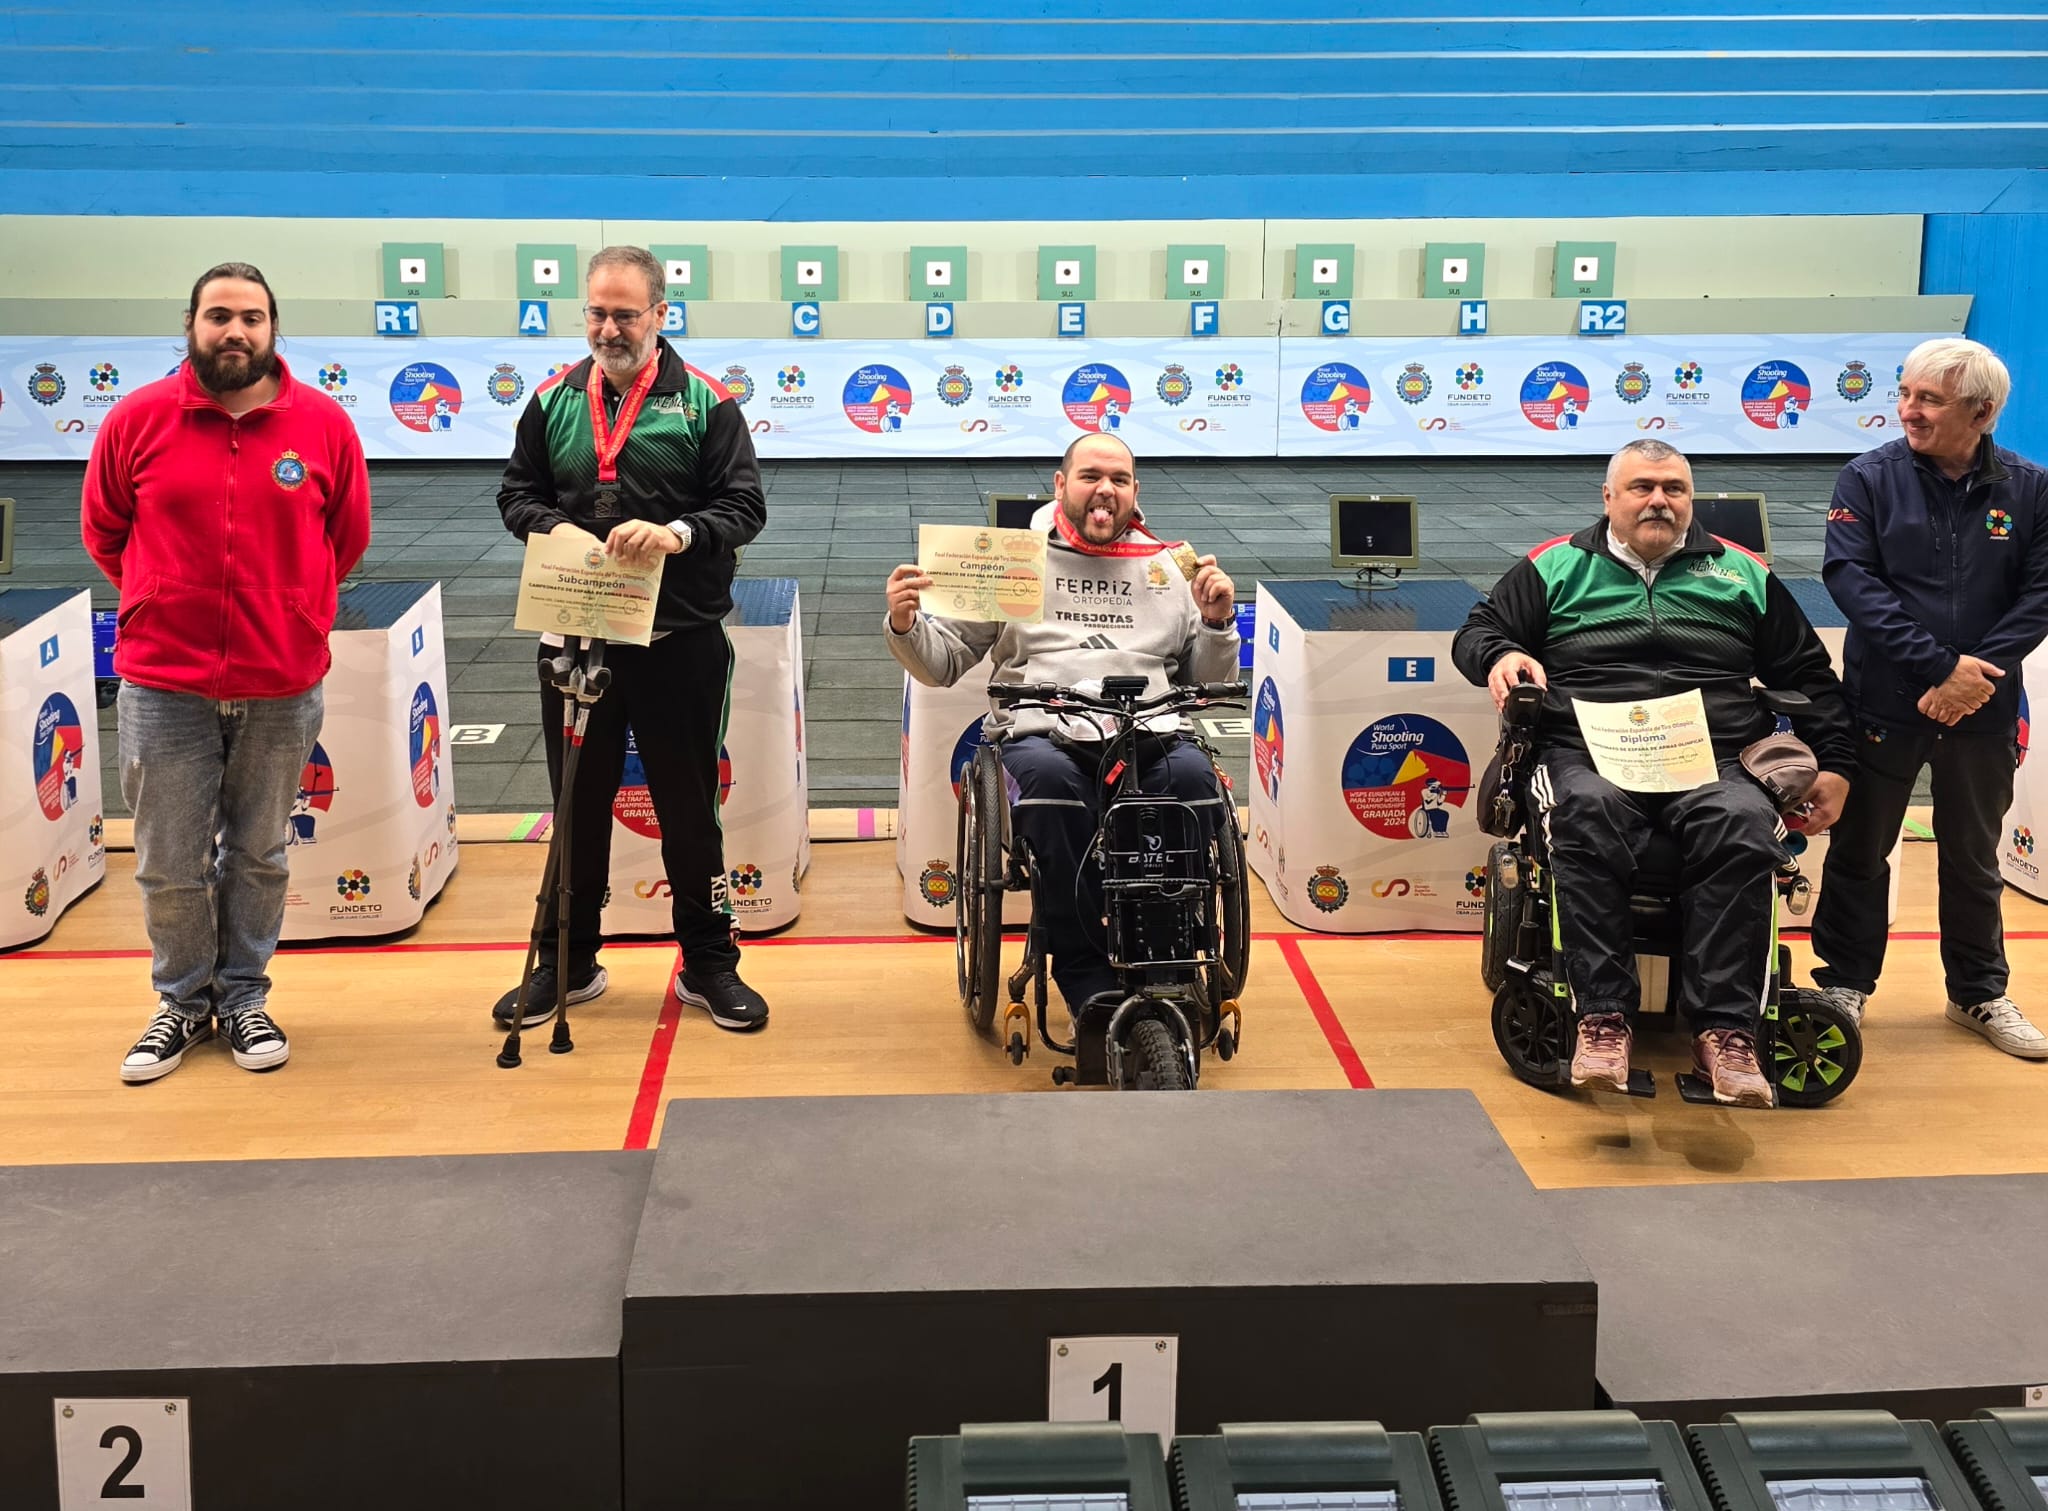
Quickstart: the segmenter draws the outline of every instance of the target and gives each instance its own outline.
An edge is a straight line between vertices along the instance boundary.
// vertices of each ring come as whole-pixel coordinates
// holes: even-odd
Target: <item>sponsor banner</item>
[[[2028,689],[2038,690],[2048,686],[2048,647],[2031,652],[2021,664],[2022,686],[2017,740],[2019,764],[2014,778],[2013,799],[2005,817],[1998,850],[2001,875],[2007,883],[2039,901],[2048,901],[2048,758],[2032,753],[2031,701]],[[1876,731],[1863,731],[1865,739]]]
[[[48,934],[67,907],[104,877],[104,850],[99,727],[95,702],[89,594],[82,592],[68,598],[54,591],[38,595],[53,605],[0,640],[0,949],[28,943]]]
[[[809,865],[808,792],[801,685],[800,608],[793,583],[786,579],[756,579],[738,584],[738,620],[727,624],[735,661],[726,739],[719,756],[719,812],[726,870],[712,894],[723,896],[737,927],[746,932],[773,930],[794,922],[800,914],[802,879]],[[667,935],[673,931],[673,892],[661,851],[661,832],[637,746],[630,737],[624,773],[614,805],[610,871],[601,925],[605,935]],[[773,603],[773,612],[762,612],[756,605]]]
[[[1653,436],[1698,453],[1857,453],[1899,436],[1895,412],[1897,367],[1924,334],[1809,334],[1627,337],[1595,340],[1558,337],[1397,340],[1373,338],[1289,338],[1280,342],[1279,455],[1481,455],[1608,454],[1630,440]]]
[[[387,623],[330,632],[332,666],[324,684],[324,724],[300,777],[286,835],[290,879],[281,938],[294,941],[386,935],[416,925],[457,866],[453,769],[446,729],[448,698],[440,587],[426,588]],[[369,592],[387,595],[391,585],[372,584]]]
[[[743,405],[758,453],[769,458],[904,456],[1057,455],[1080,433],[1121,434],[1144,456],[1272,455],[1275,445],[1277,340],[1270,338],[973,341],[685,340],[677,348],[707,382]],[[296,376],[333,396],[355,421],[369,458],[501,459],[509,453],[518,416],[535,389],[588,353],[580,340],[506,337],[292,338],[281,347]],[[85,459],[103,416],[126,394],[175,370],[183,351],[178,340],[131,338],[0,338],[0,459]]]

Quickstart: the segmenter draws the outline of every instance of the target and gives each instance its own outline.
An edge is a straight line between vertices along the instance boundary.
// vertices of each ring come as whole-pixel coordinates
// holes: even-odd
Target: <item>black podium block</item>
[[[1592,1404],[1595,1292],[1585,1266],[1469,1093],[1416,1091],[801,1098],[671,1102],[628,1283],[622,1344],[627,1504],[632,1507],[813,1507],[881,1511],[902,1505],[907,1438],[956,1432],[963,1423],[1045,1419],[1051,1339],[1105,1334],[1178,1336],[1177,1430],[1212,1434],[1227,1420],[1372,1420],[1413,1430],[1485,1407],[1574,1408]]]
[[[2019,1406],[2025,1386],[2041,1384],[2048,1355],[2048,1317],[2035,1301],[2048,1287],[2048,1175],[1706,1185],[1545,1193],[1591,1265],[1600,1285],[1599,1383],[1608,1399],[1644,1418],[1716,1422],[1724,1412],[1877,1407],[1905,1420],[1968,1418],[1978,1407]]]
[[[619,1505],[617,1341],[623,1283],[652,1158],[640,1153],[0,1168],[0,1504],[56,1506],[55,1398],[187,1396],[193,1503],[210,1511],[393,1508],[599,1508]]]

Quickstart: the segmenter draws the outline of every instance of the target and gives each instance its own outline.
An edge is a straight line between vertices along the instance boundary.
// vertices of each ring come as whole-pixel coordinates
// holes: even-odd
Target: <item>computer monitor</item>
[[[1631,1411],[1475,1414],[1462,1426],[1432,1428],[1429,1435],[1447,1503],[1466,1511],[1714,1511],[1714,1503],[1695,1475],[1685,1443],[1676,1425],[1666,1421],[1641,1422]]]
[[[1223,1424],[1217,1436],[1182,1436],[1175,1439],[1168,1471],[1182,1511],[1288,1511],[1311,1506],[1317,1511],[1441,1511],[1442,1504],[1428,1460],[1426,1444],[1418,1433],[1391,1433],[1375,1422]]]
[[[1332,495],[1331,500],[1331,563],[1333,567],[1396,569],[1414,568],[1420,565],[1417,500],[1413,497],[1381,495]]]
[[[1152,1433],[1128,1433],[1115,1421],[1077,1423],[968,1424],[956,1436],[912,1437],[906,1506],[912,1511],[1037,1511],[1054,1504],[1062,1511],[1174,1511],[1159,1438]]]
[[[1768,563],[1771,554],[1766,497],[1757,493],[1733,493],[1718,492],[1696,494],[1694,500],[1694,517],[1711,533],[1751,551]]]
[[[1973,1420],[1948,1423],[1946,1436],[1988,1511],[2048,1511],[2048,1410],[2033,1408],[1988,1408],[1979,1410]]]
[[[1977,1503],[1930,1421],[1900,1421],[1884,1410],[1730,1413],[1717,1424],[1689,1428],[1694,1451],[1722,1511],[1973,1511]]]
[[[13,498],[0,498],[0,576],[11,573],[13,566],[14,529],[16,502]]]
[[[986,498],[989,522],[992,527],[1024,529],[1031,527],[1033,515],[1051,500],[1046,496],[1033,493],[1023,494],[989,493]]]

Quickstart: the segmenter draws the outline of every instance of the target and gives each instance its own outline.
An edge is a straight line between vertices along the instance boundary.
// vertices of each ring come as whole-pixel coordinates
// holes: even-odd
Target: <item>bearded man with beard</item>
[[[1603,488],[1604,516],[1572,536],[1548,541],[1510,568],[1454,639],[1453,660],[1470,682],[1488,687],[1498,708],[1519,680],[1546,689],[1529,798],[1549,850],[1563,963],[1578,1020],[1572,1084],[1627,1091],[1632,1020],[1641,996],[1632,950],[1629,900],[1637,860],[1653,830],[1672,834],[1682,854],[1680,899],[1685,961],[1677,1006],[1694,1036],[1694,1068],[1725,1104],[1770,1106],[1774,1097],[1757,1058],[1757,1035],[1770,961],[1774,869],[1786,859],[1777,810],[1737,761],[1739,751],[1774,728],[1752,685],[1802,692],[1812,705],[1792,720],[1821,769],[1801,829],[1823,831],[1839,817],[1857,761],[1846,704],[1824,648],[1791,593],[1757,557],[1710,534],[1693,519],[1692,469],[1674,446],[1644,438],[1613,454]],[[1628,703],[1698,692],[1719,771],[1718,780],[1676,794],[1624,791],[1598,773],[1578,725],[1573,702]]]
[[[361,443],[345,411],[317,389],[297,381],[277,353],[277,302],[261,272],[246,263],[221,263],[197,279],[184,319],[187,358],[173,375],[134,391],[106,416],[83,480],[82,535],[88,553],[121,594],[117,647],[120,785],[130,807],[157,1006],[119,1072],[126,1083],[152,1082],[176,1069],[188,1049],[220,1032],[241,1068],[265,1072],[286,1063],[289,1041],[269,1013],[267,965],[279,938],[287,890],[286,839],[290,810],[322,721],[322,693],[339,585],[370,541],[370,494]]]

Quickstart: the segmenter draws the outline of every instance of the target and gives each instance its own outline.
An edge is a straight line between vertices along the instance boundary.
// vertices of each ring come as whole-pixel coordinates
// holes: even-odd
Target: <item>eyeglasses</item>
[[[1666,496],[1674,499],[1687,497],[1691,492],[1691,485],[1680,480],[1660,482],[1639,479],[1629,484],[1626,490],[1631,496],[1639,500],[1648,500],[1660,487]]]
[[[588,325],[600,327],[608,321],[615,323],[621,330],[631,328],[652,312],[653,306],[637,310],[610,310],[600,307],[586,305],[581,308]]]

